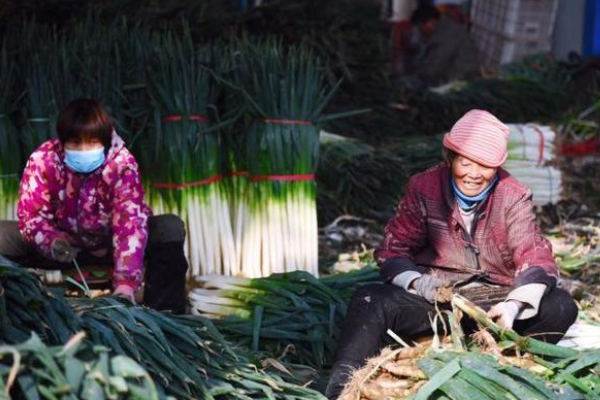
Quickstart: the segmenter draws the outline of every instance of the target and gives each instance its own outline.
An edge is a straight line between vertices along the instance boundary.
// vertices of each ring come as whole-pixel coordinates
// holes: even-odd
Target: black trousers
[[[338,397],[353,370],[362,367],[366,359],[377,355],[384,347],[396,343],[387,333],[388,328],[408,342],[417,337],[433,333],[430,320],[436,313],[434,306],[419,296],[410,293],[401,288],[388,284],[369,284],[359,289],[352,298],[342,327],[330,380],[326,393],[328,398],[333,399]],[[553,343],[557,343],[576,319],[578,310],[576,304],[567,292],[554,287],[542,299],[537,316],[528,319],[515,321],[513,329],[521,335],[531,335],[538,339]],[[460,321],[466,333],[473,332],[477,324],[466,316]]]
[[[144,260],[145,267],[144,282],[144,295],[143,304],[154,309],[170,311],[174,313],[184,313],[186,306],[186,278],[188,263],[184,253],[185,226],[182,220],[174,215],[168,214],[150,217],[149,222],[149,235]],[[0,221],[0,254],[13,261],[25,267],[45,269],[66,269],[73,266],[45,258],[21,238],[16,221]],[[112,253],[102,257],[96,257],[82,250],[77,257],[78,264],[82,266],[113,266]]]

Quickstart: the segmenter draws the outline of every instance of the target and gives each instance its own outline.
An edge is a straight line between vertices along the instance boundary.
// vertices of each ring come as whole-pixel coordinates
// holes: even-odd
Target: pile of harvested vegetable
[[[22,399],[102,399],[106,398],[114,400],[139,399],[157,400],[167,399],[163,392],[159,392],[151,377],[140,365],[130,358],[122,355],[112,355],[109,349],[101,346],[91,346],[83,341],[85,334],[81,332],[73,337],[63,346],[47,347],[34,332],[28,341],[14,346],[6,345],[0,346],[0,391],[7,397]]]
[[[322,394],[303,386],[311,370],[303,366],[284,365],[280,362],[271,362],[259,353],[250,353],[226,340],[208,319],[197,316],[175,316],[136,306],[123,299],[111,297],[92,299],[73,299],[70,304],[63,298],[44,287],[32,274],[0,256],[0,342],[17,346],[17,352],[10,350],[0,359],[5,365],[0,367],[0,371],[15,365],[19,344],[28,341],[33,331],[47,345],[62,345],[80,330],[87,332],[88,336],[84,343],[109,349],[111,356],[123,355],[132,359],[147,371],[158,391],[179,399],[217,398],[323,399]],[[41,376],[61,376],[48,355],[42,360],[51,360],[39,367]],[[19,386],[26,392],[28,381],[20,376],[32,372],[25,368],[21,370],[16,369]],[[67,388],[59,385],[57,390],[44,398],[55,399]],[[27,393],[25,399],[33,400],[38,398]],[[94,379],[101,383],[103,375],[95,375]]]
[[[361,369],[356,371],[341,395],[341,400],[404,398],[414,400],[437,399],[596,399],[600,398],[598,371],[600,367],[600,350],[579,352],[521,336],[511,331],[503,331],[499,326],[488,320],[483,311],[459,296],[455,296],[452,302],[456,313],[460,310],[476,320],[482,328],[468,341],[454,330],[457,324],[449,324],[453,328],[452,334],[441,340],[434,336],[434,341],[395,350],[386,349],[378,356],[372,359]],[[492,334],[501,341],[497,344]]]

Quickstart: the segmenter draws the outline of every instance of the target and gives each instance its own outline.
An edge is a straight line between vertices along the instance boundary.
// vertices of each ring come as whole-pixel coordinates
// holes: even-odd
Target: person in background
[[[419,79],[427,86],[437,86],[455,80],[467,80],[480,75],[480,66],[478,52],[465,26],[441,14],[432,4],[422,3],[416,8],[411,17],[412,24],[417,27],[420,35],[423,40],[421,52],[416,55],[413,64],[413,76]]]
[[[26,267],[53,269],[67,269],[75,259],[82,265],[114,265],[113,285],[114,293],[133,300],[143,281],[143,264],[145,259],[144,303],[153,308],[180,313],[185,311],[185,278],[188,266],[183,250],[185,231],[183,222],[174,215],[153,216],[144,199],[144,192],[136,160],[126,147],[124,142],[115,131],[109,115],[97,101],[90,99],[79,99],[70,102],[60,113],[57,124],[58,138],[47,141],[31,154],[22,176],[17,212],[18,221],[0,221],[0,254]]]
[[[550,244],[542,235],[535,221],[530,190],[501,168],[507,156],[508,127],[487,111],[471,110],[459,119],[443,139],[445,162],[412,177],[395,215],[386,226],[384,240],[374,253],[384,284],[365,285],[356,292],[349,305],[326,394],[329,399],[337,398],[353,370],[361,367],[367,359],[378,354],[384,346],[395,343],[387,334],[388,328],[408,342],[421,336],[432,334],[431,319],[435,314],[437,290],[444,286],[451,287],[455,291],[462,287],[491,289],[506,288],[507,296],[492,307],[487,314],[504,328],[553,343],[558,342],[577,317],[577,306],[568,293],[556,287],[558,272]],[[466,317],[461,321],[466,332],[475,330],[474,322]]]

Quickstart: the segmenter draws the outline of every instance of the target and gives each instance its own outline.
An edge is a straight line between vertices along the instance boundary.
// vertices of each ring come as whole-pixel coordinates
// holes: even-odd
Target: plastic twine
[[[316,178],[314,174],[295,174],[293,175],[264,175],[252,176],[248,179],[252,182],[267,181],[312,181]]]
[[[195,114],[189,116],[189,120],[192,121],[204,123],[210,123],[210,120],[206,117],[201,115]],[[166,116],[162,118],[163,123],[164,122],[178,122],[183,120],[183,116],[181,115],[169,115],[171,116]]]
[[[545,138],[543,133],[539,127],[535,125],[533,125],[534,128],[539,135],[540,139],[539,144],[539,153],[538,157],[537,166],[543,165],[542,164],[544,160],[544,154],[545,148],[544,150],[545,144]]]

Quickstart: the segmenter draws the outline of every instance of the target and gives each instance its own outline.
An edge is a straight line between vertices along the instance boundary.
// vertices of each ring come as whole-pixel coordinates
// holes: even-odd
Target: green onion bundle
[[[575,391],[568,387],[556,385],[549,386],[548,382],[528,370],[509,365],[501,365],[494,357],[471,352],[465,353],[443,352],[433,352],[427,357],[420,359],[417,363],[421,370],[423,370],[429,379],[411,399],[416,400],[426,399],[433,394],[454,400],[471,399],[526,399],[553,400],[582,399]]]
[[[25,78],[27,93],[25,104],[26,123],[21,127],[21,135],[24,147],[23,151],[26,158],[39,146],[46,141],[56,136],[56,123],[62,100],[56,90],[65,84],[69,86],[71,82],[65,82],[61,77],[70,77],[70,72],[60,73],[66,68],[65,64],[68,60],[64,46],[60,44],[61,38],[55,30],[45,28],[32,22],[23,25],[24,34],[20,39],[25,50],[19,56],[19,66]]]
[[[321,63],[306,47],[284,49],[281,43],[270,41],[255,43],[245,41],[233,49],[234,64],[233,83],[243,92],[247,105],[246,126],[242,143],[244,163],[248,168],[250,188],[246,201],[248,214],[243,226],[242,263],[242,275],[252,277],[267,276],[272,273],[299,270],[306,270],[318,276],[318,243],[317,232],[315,171],[317,162],[319,145],[319,131],[316,124],[333,91],[326,88],[325,72]]]
[[[431,340],[417,344],[413,347],[404,347],[396,349],[386,348],[377,356],[368,360],[365,366],[355,372],[340,396],[340,400],[351,400],[359,397],[374,400],[392,398],[416,400],[437,399],[449,399],[453,400],[474,399],[488,400],[495,399],[583,400],[599,398],[597,371],[600,366],[600,354],[598,350],[579,352],[518,335],[514,331],[503,330],[489,319],[483,311],[459,296],[454,296],[452,301],[457,310],[440,312],[431,324],[435,334]],[[473,318],[484,328],[476,332],[470,341],[466,341],[459,322],[462,316],[458,309]],[[443,315],[448,317],[449,324],[445,324],[445,337],[437,336],[438,325],[434,322]],[[496,343],[495,337],[500,338],[502,342]]]
[[[334,275],[318,279],[306,271],[297,271],[253,279],[222,276],[206,276],[196,277],[196,282],[202,286],[192,290],[189,296],[192,313],[204,315],[216,318],[215,323],[221,332],[229,339],[253,349],[267,352],[271,354],[282,354],[289,345],[296,350],[288,356],[289,360],[318,368],[331,362],[337,339],[340,333],[339,328],[346,313],[347,303],[358,286],[379,280],[378,269],[370,265],[358,271]]]
[[[102,103],[112,117],[117,132],[125,138],[130,136],[129,127],[125,124],[126,120],[125,98],[122,91],[124,86],[123,81],[124,68],[119,44],[127,37],[127,25],[122,21],[117,21],[103,27],[98,19],[90,15],[81,24],[74,27],[69,31],[69,36],[65,35],[60,51],[65,53],[63,64],[67,67],[60,72],[70,75],[61,75],[62,85],[56,89],[62,106],[74,99],[80,97],[94,98]]]
[[[318,392],[287,382],[295,379],[287,373],[277,370],[267,373],[261,370],[248,354],[230,345],[208,319],[195,316],[174,316],[148,309],[130,306],[124,301],[112,298],[100,298],[92,300],[86,299],[73,300],[73,305],[81,314],[85,328],[90,334],[91,341],[111,348],[118,354],[125,354],[140,363],[155,379],[156,383],[170,395],[182,399],[210,398],[245,399],[251,398],[324,399]]]
[[[211,112],[216,90],[209,67],[210,57],[208,49],[196,49],[188,35],[181,40],[171,34],[162,37],[147,77],[147,86],[151,96],[154,110],[154,128],[147,139],[149,147],[144,150],[151,154],[146,163],[146,177],[149,181],[150,204],[157,212],[171,212],[179,215],[186,222],[188,234],[188,252],[192,274],[218,274],[237,275],[239,271],[227,200],[221,179],[220,138],[215,129],[211,129]]]
[[[410,128],[410,132],[417,132],[421,134],[435,134],[448,131],[456,121],[468,111],[474,108],[478,108],[487,110],[503,121],[526,123],[532,121],[542,122],[555,120],[568,106],[568,100],[565,92],[547,83],[536,82],[524,79],[480,79],[469,82],[456,84],[456,89],[441,93],[436,93],[429,90],[408,95],[401,100],[410,106],[411,111],[404,115],[405,125]]]
[[[0,342],[14,344],[22,342],[28,339],[32,331],[37,333],[44,342],[50,345],[55,345],[64,343],[82,327],[79,319],[72,310],[59,295],[51,292],[42,285],[35,275],[29,273],[15,264],[0,256]]]
[[[358,215],[381,218],[397,204],[404,186],[403,177],[407,176],[404,166],[406,161],[386,150],[378,149],[358,140],[321,131],[321,150],[317,177],[319,188],[319,216],[321,225],[332,222],[337,217],[344,214]]]
[[[152,379],[140,365],[126,356],[110,354],[107,348],[96,346],[92,348],[83,342],[84,334],[80,333],[71,338],[63,347],[47,347],[35,333],[28,341],[15,346],[0,346],[0,390],[6,397],[21,398],[26,400],[49,399],[88,399],[139,400],[144,399],[153,400],[166,399],[165,394],[159,393]]]
[[[0,279],[2,283],[0,301],[0,342],[13,344],[22,343],[34,332],[48,345],[65,344],[77,331],[84,330],[89,335],[87,341],[94,345],[100,345],[112,350],[114,355],[124,355],[133,359],[149,372],[159,390],[181,399],[220,398],[320,399],[325,399],[318,392],[298,385],[306,384],[305,377],[313,373],[306,367],[266,360],[265,368],[258,358],[260,354],[251,354],[234,347],[226,340],[208,319],[196,316],[176,316],[141,307],[132,306],[127,300],[111,297],[91,299],[71,299],[70,304],[48,292],[31,273],[5,259],[0,257]],[[278,366],[272,369],[264,370],[268,365]]]
[[[4,88],[0,94],[0,220],[16,220],[16,211],[15,207],[18,200],[19,182],[20,171],[22,167],[21,152],[16,129],[10,117],[14,109],[14,99],[13,101],[16,73],[15,65],[10,63],[6,42],[4,42],[0,51],[0,87]]]

